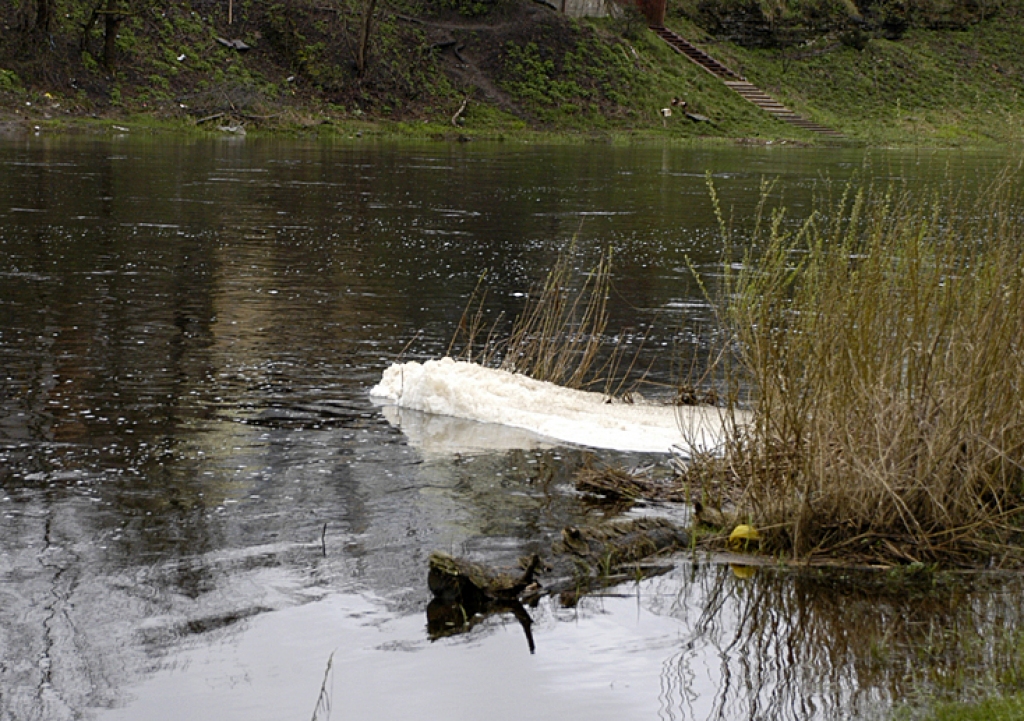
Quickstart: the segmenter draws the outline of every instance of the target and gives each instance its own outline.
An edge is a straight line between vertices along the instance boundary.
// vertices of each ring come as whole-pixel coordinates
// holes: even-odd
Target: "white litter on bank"
[[[643,452],[691,454],[695,450],[714,450],[723,443],[726,413],[721,409],[707,406],[681,407],[643,403],[609,402],[604,394],[569,389],[508,372],[448,358],[437,360],[396,364],[385,370],[380,383],[371,390],[371,396],[390,401],[398,406],[428,413],[511,427],[557,441],[598,448]],[[746,418],[737,417],[737,422],[746,422]]]

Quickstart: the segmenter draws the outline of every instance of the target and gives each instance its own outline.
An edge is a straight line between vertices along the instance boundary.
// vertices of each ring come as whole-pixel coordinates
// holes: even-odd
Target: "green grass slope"
[[[751,49],[728,43],[714,43],[704,47],[797,111],[817,121],[836,128],[852,138],[871,144],[983,145],[1020,142],[1024,137],[1024,7],[1019,4],[1005,6],[997,16],[959,30],[910,29],[898,41],[879,37],[867,39],[860,48],[827,34],[793,48]],[[702,35],[695,27],[679,20],[683,32]]]

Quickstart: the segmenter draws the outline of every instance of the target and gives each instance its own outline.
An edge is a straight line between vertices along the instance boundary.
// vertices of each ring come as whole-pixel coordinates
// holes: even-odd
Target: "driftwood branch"
[[[226,114],[223,112],[212,114],[195,120],[193,125],[198,125],[214,120],[218,119],[224,116]]]
[[[500,570],[441,552],[431,553],[429,560],[428,585],[433,597],[427,607],[428,633],[432,639],[467,632],[483,619],[496,614],[511,613],[521,624],[532,654],[534,650],[531,618],[523,604],[534,606],[544,594],[557,594],[563,606],[574,606],[580,596],[594,589],[667,572],[674,567],[670,564],[652,564],[648,559],[663,553],[689,547],[690,535],[665,520],[647,518],[611,522],[588,528],[566,527],[561,538],[552,545],[550,557],[544,561],[537,553],[526,559],[521,559],[519,569]]]
[[[596,468],[588,466],[577,472],[574,482],[576,490],[593,497],[613,503],[624,503],[628,505],[640,499],[648,499],[679,502],[687,502],[689,498],[685,488],[652,480],[639,470],[628,470],[621,466],[607,466]]]
[[[451,123],[454,127],[458,127],[459,123],[459,120],[465,111],[469,101],[470,96],[468,94],[464,99],[461,105],[451,119]]]
[[[667,551],[688,547],[691,539],[687,532],[662,519],[643,518],[609,522],[586,528],[566,527],[557,541],[552,544],[550,557],[546,560],[535,554],[528,559],[521,559],[519,573],[499,570],[441,552],[431,553],[429,560],[428,585],[436,601],[461,606],[468,616],[488,609],[493,602],[535,598],[547,593],[559,594],[572,590],[572,603],[579,593],[617,581],[616,572],[628,572],[635,579],[637,571],[656,568],[643,563],[647,559]],[[547,581],[537,582],[537,575],[547,576]]]

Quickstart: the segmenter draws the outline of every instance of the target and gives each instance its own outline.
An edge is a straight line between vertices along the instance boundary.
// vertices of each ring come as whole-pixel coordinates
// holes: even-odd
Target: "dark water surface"
[[[864,579],[764,571],[742,579],[727,567],[681,560],[677,571],[563,608],[549,599],[534,610],[534,656],[513,618],[490,617],[468,634],[431,642],[426,634],[426,555],[439,548],[502,563],[546,545],[562,526],[596,514],[570,491],[571,472],[588,452],[579,448],[535,446],[474,453],[453,453],[459,438],[481,438],[489,429],[437,427],[437,419],[407,418],[403,434],[367,396],[385,366],[401,353],[424,358],[443,353],[482,270],[490,269],[490,308],[511,313],[575,234],[583,267],[608,245],[617,257],[612,327],[638,335],[655,318],[649,349],[678,348],[707,311],[684,266],[714,267],[719,247],[704,175],[710,173],[742,233],[767,176],[798,216],[825,176],[922,179],[949,175],[970,186],[1002,164],[996,156],[777,148],[717,149],[339,144],[281,141],[146,140],[124,137],[36,139],[0,147],[0,719],[214,719],[218,721],[311,718],[324,688],[332,719],[623,719],[858,718],[887,713],[894,703],[934,691],[973,694],[1016,657],[1020,610],[1016,581],[963,576],[931,594],[864,590]],[[672,365],[659,356],[652,377],[669,380]],[[653,460],[598,452],[597,458],[635,463]],[[447,449],[427,442],[439,434],[449,436]]]

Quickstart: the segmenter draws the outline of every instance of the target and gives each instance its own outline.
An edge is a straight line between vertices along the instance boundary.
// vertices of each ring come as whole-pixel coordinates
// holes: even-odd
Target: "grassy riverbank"
[[[381,134],[438,138],[509,138],[562,140],[734,140],[821,143],[821,137],[771,118],[662,43],[634,12],[615,18],[572,20],[529,0],[496,0],[476,3],[412,0],[376,8],[362,66],[357,61],[365,6],[355,2],[326,7],[311,0],[298,0],[288,6],[238,3],[229,25],[223,9],[203,0],[172,4],[125,0],[112,44],[107,45],[104,27],[80,0],[47,0],[56,12],[48,21],[48,33],[34,27],[29,3],[15,3],[0,11],[0,131],[90,129],[96,120],[154,128],[218,133],[263,131],[328,135]],[[881,31],[848,30],[850,19],[831,20],[796,41],[741,45],[706,29],[701,14],[671,2],[668,24],[806,116],[840,130],[853,142],[893,145],[985,146],[1018,142],[1024,137],[1024,69],[1015,40],[1024,34],[1024,13],[1020,0],[1008,0],[985,17],[948,28],[910,27],[894,38]],[[675,97],[687,100],[688,110],[709,119],[706,123],[660,113]],[[243,41],[244,51],[223,44]]]

